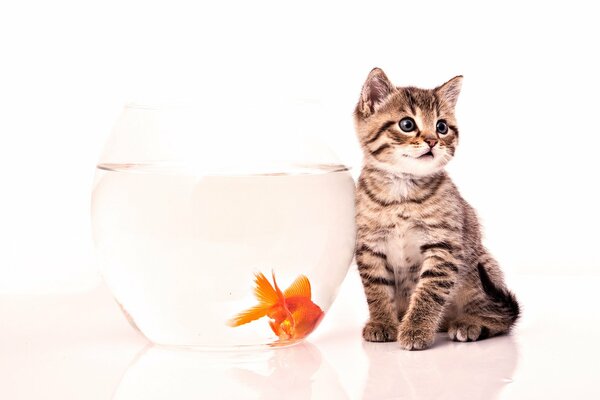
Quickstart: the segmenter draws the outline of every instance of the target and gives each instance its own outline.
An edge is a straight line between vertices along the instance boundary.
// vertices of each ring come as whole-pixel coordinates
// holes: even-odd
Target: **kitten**
[[[357,238],[356,259],[368,303],[370,318],[363,330],[363,337],[368,341],[380,342],[397,340],[402,348],[409,350],[425,349],[433,344],[437,330],[447,331],[452,341],[473,341],[508,332],[519,316],[519,306],[513,294],[507,290],[498,264],[482,245],[480,227],[474,210],[462,197],[443,168],[454,155],[459,136],[454,112],[463,76],[458,76],[431,91],[410,87],[394,87],[382,70],[375,67],[368,76],[355,111],[355,126],[364,155],[363,168],[358,181],[356,204]]]

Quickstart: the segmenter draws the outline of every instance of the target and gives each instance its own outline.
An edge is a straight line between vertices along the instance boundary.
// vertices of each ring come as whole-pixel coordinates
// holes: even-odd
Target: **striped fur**
[[[443,168],[454,155],[459,135],[454,113],[462,78],[456,77],[434,90],[394,87],[383,72],[376,68],[369,74],[355,111],[355,122],[358,138],[364,153],[364,166],[358,181],[356,201],[357,241],[356,260],[369,306],[370,318],[362,332],[367,341],[398,341],[404,349],[423,349],[432,345],[437,330],[447,330],[451,340],[471,341],[508,332],[519,316],[519,306],[514,296],[505,286],[500,268],[481,242],[481,231],[475,212],[461,196]],[[405,118],[412,118],[416,124],[414,131],[404,132],[398,122]],[[436,126],[442,120],[448,128],[444,135]]]

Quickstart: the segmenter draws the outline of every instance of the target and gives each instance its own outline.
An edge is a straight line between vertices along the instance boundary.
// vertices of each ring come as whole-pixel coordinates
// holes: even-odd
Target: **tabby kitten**
[[[443,168],[454,155],[459,135],[454,112],[463,76],[458,76],[431,91],[410,87],[394,87],[381,69],[374,68],[368,76],[355,111],[356,130],[364,155],[364,165],[358,181],[356,205],[357,235],[356,259],[368,303],[370,318],[363,330],[363,337],[368,341],[380,342],[397,340],[402,348],[409,350],[425,349],[433,343],[437,330],[447,331],[451,339],[463,342],[476,340],[507,332],[519,317],[519,306],[513,294],[507,290],[498,264],[482,245],[480,227],[474,210],[462,197]]]

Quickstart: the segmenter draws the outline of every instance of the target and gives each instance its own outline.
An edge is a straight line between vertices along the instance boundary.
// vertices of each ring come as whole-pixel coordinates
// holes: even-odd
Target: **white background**
[[[599,138],[598,97],[600,86],[597,38],[600,33],[592,2],[501,2],[495,4],[409,1],[349,3],[301,2],[207,2],[97,1],[24,1],[0,2],[0,292],[50,292],[88,289],[98,284],[90,233],[90,195],[96,161],[122,105],[129,100],[190,98],[228,93],[235,108],[236,92],[250,93],[267,106],[282,96],[319,98],[339,122],[338,129],[321,133],[345,163],[360,169],[360,152],[356,143],[350,117],[364,79],[373,66],[382,67],[396,84],[433,87],[458,74],[466,76],[457,111],[462,142],[449,170],[466,198],[476,207],[486,227],[486,243],[501,261],[509,278],[513,274],[597,273],[600,262],[596,248],[599,196],[596,191]],[[253,130],[242,121],[231,120],[232,128]]]

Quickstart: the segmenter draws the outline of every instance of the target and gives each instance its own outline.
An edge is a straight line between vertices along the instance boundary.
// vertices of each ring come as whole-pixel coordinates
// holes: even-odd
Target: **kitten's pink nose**
[[[425,142],[431,147],[429,148],[433,148],[438,142],[438,140],[436,139],[426,139]]]

